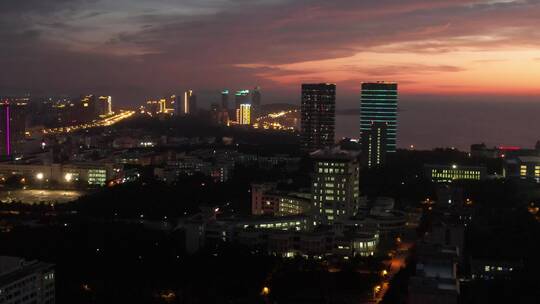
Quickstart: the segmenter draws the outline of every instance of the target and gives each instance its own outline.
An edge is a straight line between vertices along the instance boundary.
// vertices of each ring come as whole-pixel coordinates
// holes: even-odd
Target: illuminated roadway
[[[125,111],[118,114],[108,117],[99,120],[86,123],[64,127],[45,129],[43,131],[44,134],[55,134],[68,133],[91,128],[101,127],[113,125],[117,123],[130,117],[135,114],[135,111]]]
[[[286,130],[291,131],[295,130],[298,120],[298,110],[289,110],[287,111],[282,111],[278,112],[270,113],[266,115],[256,118],[253,127],[257,129],[257,128],[278,130]]]
[[[392,255],[389,265],[388,273],[382,285],[378,292],[376,294],[374,300],[366,303],[379,303],[384,297],[389,288],[389,282],[400,270],[406,266],[406,259],[413,244],[409,242],[400,242],[396,251]]]

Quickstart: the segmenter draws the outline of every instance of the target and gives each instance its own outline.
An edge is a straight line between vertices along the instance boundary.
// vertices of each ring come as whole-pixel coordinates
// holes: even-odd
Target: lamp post
[[[38,179],[39,186],[41,189],[43,185],[41,184],[43,184],[44,174],[42,172],[38,172],[35,177],[36,177],[37,181]]]

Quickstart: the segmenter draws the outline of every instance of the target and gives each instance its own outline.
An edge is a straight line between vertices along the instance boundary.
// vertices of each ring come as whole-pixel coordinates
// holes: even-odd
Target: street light
[[[73,174],[71,173],[66,173],[64,177],[67,182],[71,182],[73,178]]]
[[[377,296],[380,291],[381,291],[381,286],[379,285],[377,285],[373,287],[373,298],[376,299],[377,299]]]
[[[43,180],[44,176],[44,174],[40,172],[36,174],[36,178],[39,180]]]

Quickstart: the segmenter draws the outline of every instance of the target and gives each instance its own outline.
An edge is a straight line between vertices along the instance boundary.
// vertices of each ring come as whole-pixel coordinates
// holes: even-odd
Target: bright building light
[[[73,174],[71,173],[66,173],[64,177],[67,182],[71,182],[73,178]]]
[[[43,180],[44,176],[44,174],[40,172],[36,174],[36,178],[39,180]]]

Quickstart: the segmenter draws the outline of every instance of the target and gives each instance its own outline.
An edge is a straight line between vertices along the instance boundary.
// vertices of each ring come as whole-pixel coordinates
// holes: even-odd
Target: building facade
[[[251,104],[250,97],[249,99],[250,93],[250,91],[248,90],[240,90],[235,92],[235,109],[239,109],[241,104]]]
[[[325,150],[319,150],[311,154],[314,164],[314,168],[311,189],[314,210],[318,210],[323,223],[329,224],[337,220],[351,217],[355,215],[358,209],[359,201],[359,169],[358,154],[339,150],[323,149]]]
[[[389,82],[375,82],[373,83],[362,83],[361,92],[360,134],[362,138],[368,135],[371,130],[373,123],[385,123],[387,126],[387,149],[386,147],[387,152],[395,152],[397,143],[397,135],[398,87],[397,83]]]
[[[482,180],[486,178],[487,171],[485,167],[473,166],[460,166],[455,164],[451,165],[430,165],[428,164],[424,166],[426,179],[427,178],[437,183],[449,183],[456,180]]]
[[[6,157],[10,157],[18,152],[20,144],[24,139],[26,127],[26,119],[25,110],[26,104],[16,103],[8,101],[4,101],[0,103],[0,156]]]
[[[511,158],[505,160],[504,175],[510,178],[531,179],[540,182],[540,157],[536,156],[520,156]]]
[[[251,188],[252,204],[252,215],[264,215],[280,217],[305,214],[310,213],[312,204],[309,193],[282,192],[275,190],[275,184],[265,184],[252,184]]]
[[[307,151],[313,151],[334,145],[335,127],[335,104],[336,88],[335,84],[330,84],[324,83],[322,84],[302,84],[301,113],[301,144],[303,149]]]
[[[63,185],[68,185],[76,183],[82,183],[91,186],[101,186],[105,185],[107,181],[114,179],[121,175],[123,166],[110,163],[84,163],[60,164],[56,163],[50,164],[18,164],[7,162],[0,164],[0,177],[7,179],[12,176],[18,176],[22,178],[27,182],[43,185],[53,182]]]
[[[388,125],[384,122],[372,122],[370,130],[365,132],[362,138],[362,155],[363,165],[370,168],[375,166],[379,166],[385,163],[386,159],[387,147],[387,129]]]
[[[251,104],[241,104],[239,108],[237,110],[237,123],[240,125],[250,125],[251,123],[251,115],[252,109]]]
[[[14,257],[0,256],[0,303],[5,304],[55,304],[55,274],[53,265],[36,261],[26,261],[20,258]]]
[[[223,110],[229,110],[229,91],[228,89],[224,89],[221,93],[221,106]]]
[[[261,101],[262,97],[261,93],[261,89],[258,85],[257,87],[255,87],[251,93],[251,99],[252,109],[254,113],[259,114],[261,109]]]
[[[107,116],[112,114],[112,97],[110,96],[100,96],[98,99],[97,107],[98,107],[97,111],[99,116]]]
[[[193,114],[197,112],[197,101],[195,93],[191,90],[188,90],[184,92],[184,96],[182,104],[180,108],[181,108],[181,114],[184,115],[188,115]]]

